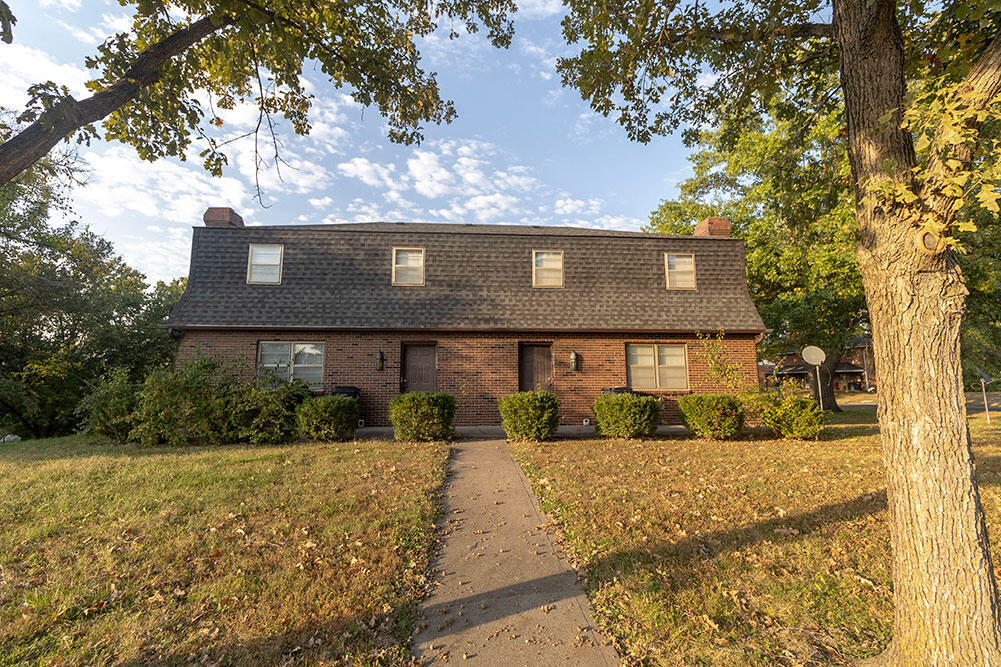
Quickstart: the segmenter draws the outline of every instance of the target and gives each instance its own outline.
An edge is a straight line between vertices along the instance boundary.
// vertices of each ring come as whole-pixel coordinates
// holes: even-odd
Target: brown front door
[[[402,351],[401,378],[401,392],[429,391],[436,391],[436,346],[432,344],[404,344]]]
[[[552,362],[551,349],[550,345],[522,344],[519,348],[519,391],[534,391],[539,390],[552,391]]]

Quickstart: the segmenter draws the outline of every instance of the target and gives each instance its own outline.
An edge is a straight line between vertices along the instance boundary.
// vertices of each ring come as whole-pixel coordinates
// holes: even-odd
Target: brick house
[[[835,391],[868,391],[878,386],[871,338],[856,335],[844,348],[833,378]],[[764,383],[773,383],[779,380],[797,380],[805,385],[807,375],[814,372],[814,367],[806,364],[798,352],[791,351],[779,355],[777,363],[762,372]]]
[[[756,344],[764,328],[746,288],[743,241],[729,237],[730,225],[726,218],[709,218],[687,236],[551,227],[395,223],[244,227],[242,219],[229,208],[214,208],[205,213],[205,226],[194,229],[188,287],[166,323],[180,338],[179,362],[204,353],[243,362],[250,378],[258,367],[307,381],[319,392],[346,385],[359,388],[361,413],[367,425],[387,424],[387,402],[401,391],[436,390],[453,394],[457,400],[456,424],[498,423],[497,398],[519,390],[547,388],[560,398],[562,423],[579,425],[591,417],[590,405],[603,389],[622,386],[663,397],[665,421],[676,421],[676,398],[679,394],[717,390],[707,373],[696,332],[725,332],[723,343],[730,358],[740,362],[747,384],[756,384]]]

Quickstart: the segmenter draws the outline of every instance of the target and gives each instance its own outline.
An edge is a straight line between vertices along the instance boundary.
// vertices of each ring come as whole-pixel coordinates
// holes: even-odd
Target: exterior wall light
[[[380,371],[384,370],[385,364],[385,357],[383,351],[379,350],[376,357],[376,370]]]
[[[578,370],[578,356],[576,351],[572,351],[570,355],[570,366],[571,370],[576,371]]]

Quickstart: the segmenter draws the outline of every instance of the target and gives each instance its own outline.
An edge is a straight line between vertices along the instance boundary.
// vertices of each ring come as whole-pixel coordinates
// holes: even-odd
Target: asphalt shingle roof
[[[526,330],[621,331],[764,331],[764,326],[747,292],[743,242],[737,239],[697,237],[555,227],[402,223],[358,223],[352,224],[304,226],[263,226],[239,228],[195,227],[188,287],[166,324],[173,328],[266,328]],[[250,243],[284,244],[282,283],[278,285],[246,284],[248,249]],[[425,286],[405,287],[391,285],[391,260],[393,247],[425,247]],[[564,289],[532,288],[531,250],[564,250]],[[664,252],[695,253],[697,290],[666,290]]]

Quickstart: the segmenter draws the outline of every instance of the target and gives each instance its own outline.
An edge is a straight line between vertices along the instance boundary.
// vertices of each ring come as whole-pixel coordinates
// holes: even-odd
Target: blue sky
[[[271,169],[260,173],[267,209],[255,200],[252,140],[236,142],[228,152],[230,163],[222,178],[211,177],[195,162],[168,160],[146,163],[127,145],[97,141],[79,151],[92,170],[88,182],[74,193],[76,216],[113,242],[121,256],[155,280],[187,275],[191,225],[201,224],[201,214],[207,206],[233,206],[249,224],[288,224],[384,220],[561,225],[637,230],[660,199],[676,195],[677,185],[689,172],[680,136],[658,138],[646,146],[629,142],[619,125],[590,111],[575,91],[562,88],[555,70],[556,57],[569,53],[560,33],[561,4],[552,0],[532,0],[521,5],[512,46],[506,50],[493,49],[480,35],[465,35],[453,41],[436,35],[421,44],[427,70],[436,71],[443,96],[454,100],[460,117],[450,125],[428,127],[421,146],[397,146],[385,139],[385,123],[376,111],[362,108],[309,67],[304,73],[316,97],[311,136],[297,138],[288,127],[280,128],[286,149],[283,156],[296,168],[282,170],[282,180]],[[79,97],[88,76],[83,60],[109,35],[128,28],[130,9],[113,0],[12,0],[17,22],[14,45],[0,45],[0,105],[21,109],[29,84],[50,80],[68,86]],[[226,117],[229,130],[235,132],[256,120],[254,109],[240,107]]]

